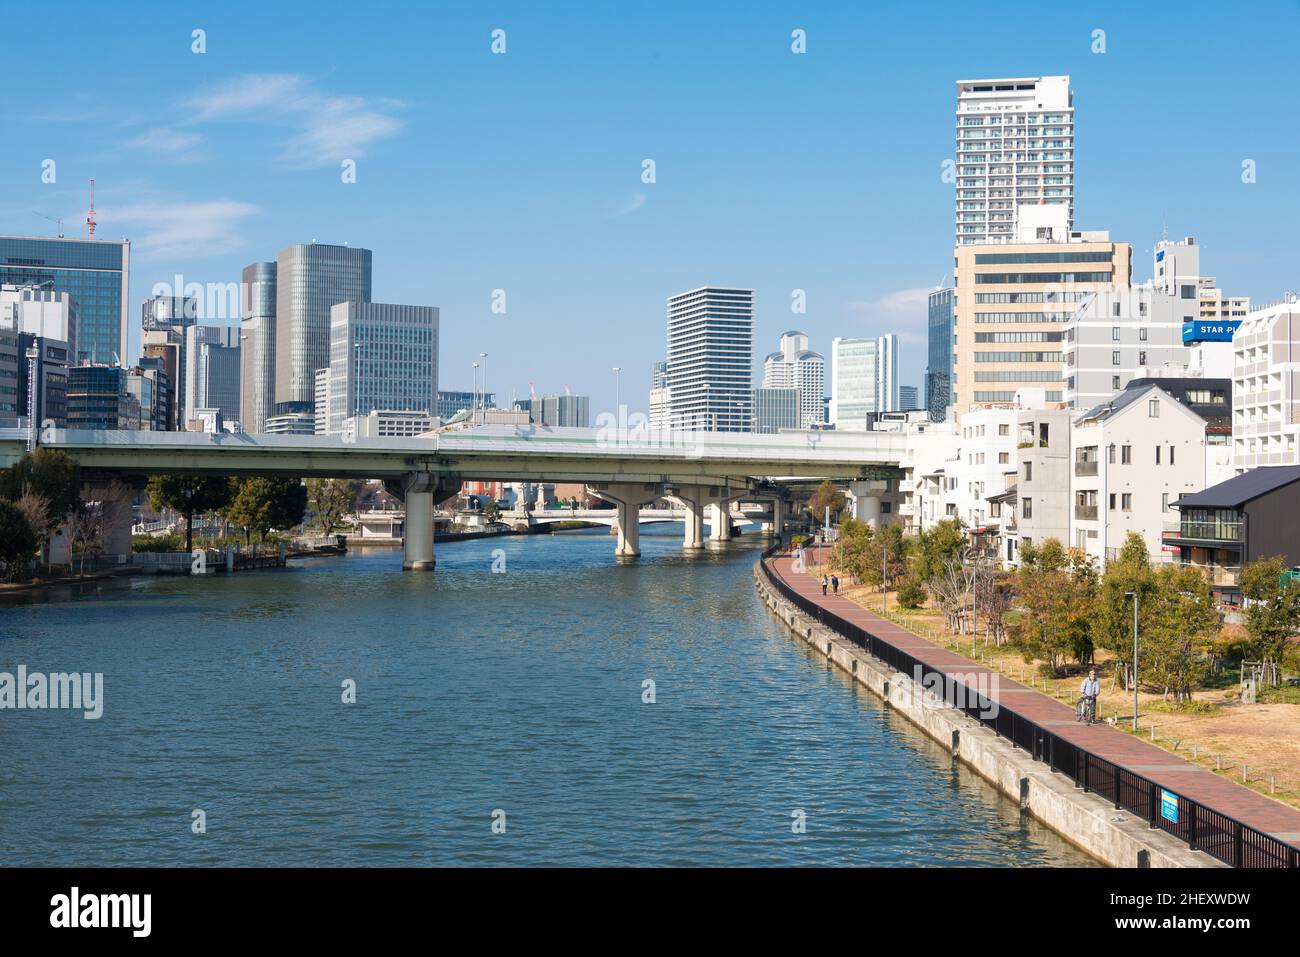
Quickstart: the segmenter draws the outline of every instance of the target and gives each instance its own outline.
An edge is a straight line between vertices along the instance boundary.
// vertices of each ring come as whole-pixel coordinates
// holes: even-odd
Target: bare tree
[[[42,562],[46,557],[46,550],[52,517],[50,501],[47,497],[40,494],[28,491],[21,496],[15,504],[35,532],[38,538]]]

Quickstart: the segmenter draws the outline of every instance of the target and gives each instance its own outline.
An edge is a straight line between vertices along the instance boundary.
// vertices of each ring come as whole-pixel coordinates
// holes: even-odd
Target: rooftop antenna
[[[89,238],[93,240],[95,232],[96,224],[94,201],[94,179],[90,178],[90,205],[86,221],[89,233]]]

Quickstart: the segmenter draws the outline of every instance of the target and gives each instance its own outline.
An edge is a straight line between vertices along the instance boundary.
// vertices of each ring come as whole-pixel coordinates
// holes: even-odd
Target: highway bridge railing
[[[1054,771],[1064,774],[1085,791],[1097,793],[1121,809],[1186,842],[1191,849],[1204,852],[1235,868],[1300,868],[1300,848],[1242,822],[1222,812],[1169,790],[1152,780],[1085,749],[1069,741],[875,635],[871,631],[849,621],[797,592],[770,567],[769,560],[784,547],[778,542],[763,552],[758,566],[770,586],[802,612],[831,629],[897,671],[921,680],[926,687],[943,687],[945,702],[960,702],[959,709]]]

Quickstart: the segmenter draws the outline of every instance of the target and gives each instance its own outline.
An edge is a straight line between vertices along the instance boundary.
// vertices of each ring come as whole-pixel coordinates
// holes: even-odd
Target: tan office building
[[[1064,401],[1064,368],[1061,349],[1065,324],[1080,304],[1097,291],[1131,283],[1131,243],[1111,242],[1106,231],[1071,231],[1066,225],[1061,206],[1019,206],[1016,242],[956,246],[952,403],[960,415],[972,407],[1012,402],[1019,387],[1044,388],[1049,404]]]

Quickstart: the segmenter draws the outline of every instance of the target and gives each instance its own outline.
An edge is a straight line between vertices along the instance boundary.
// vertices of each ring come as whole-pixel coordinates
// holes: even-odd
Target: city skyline
[[[13,120],[23,149],[0,158],[9,190],[0,205],[0,231],[16,236],[55,231],[34,213],[63,219],[65,235],[81,237],[91,177],[96,177],[97,239],[132,239],[129,310],[178,274],[198,283],[237,283],[243,267],[290,243],[351,243],[376,252],[375,290],[386,301],[438,304],[447,330],[441,378],[463,389],[485,328],[495,342],[491,389],[501,395],[559,391],[566,384],[593,396],[593,411],[614,405],[610,365],[643,382],[662,347],[662,303],[673,291],[713,284],[755,289],[755,339],[766,344],[796,326],[824,353],[833,337],[900,335],[900,382],[921,383],[925,366],[926,295],[951,269],[953,185],[942,181],[942,163],[952,157],[953,84],[961,78],[1069,75],[1077,116],[1076,228],[1109,230],[1115,241],[1132,242],[1141,271],[1166,224],[1171,235],[1193,234],[1215,251],[1213,271],[1225,291],[1273,302],[1290,286],[1285,224],[1297,210],[1297,192],[1284,173],[1298,134],[1261,118],[1286,114],[1283,29],[1294,10],[1270,6],[1273,28],[1263,33],[1250,17],[1206,14],[1206,29],[1170,36],[1149,29],[1152,18],[1117,10],[1101,16],[1038,11],[1022,24],[1032,57],[976,41],[994,34],[998,23],[952,9],[962,41],[919,31],[904,12],[803,14],[760,5],[742,25],[720,11],[670,10],[632,38],[615,11],[548,17],[510,6],[487,14],[398,12],[382,43],[361,39],[353,60],[337,64],[325,41],[308,36],[291,49],[274,39],[291,14],[264,10],[267,30],[254,35],[238,27],[245,12],[237,5],[194,24],[186,13],[127,11],[95,41],[138,63],[148,54],[172,78],[166,90],[88,57],[112,82],[91,83],[88,68],[69,67],[35,89]],[[1148,108],[1163,78],[1158,65],[1177,51],[1205,67],[1181,88],[1200,114],[1221,117],[1220,143],[1195,145],[1183,114]],[[686,135],[715,116],[715,98],[750,126],[744,135],[704,145]],[[448,87],[432,94],[418,76],[419,50],[434,35]],[[16,69],[36,69],[56,51],[39,35],[16,51]],[[88,38],[59,37],[58,55],[73,64]],[[618,329],[576,351],[574,337],[599,328]],[[491,53],[491,30],[506,29],[507,52]],[[883,125],[901,132],[886,151],[876,141]],[[645,390],[626,388],[621,398],[643,409]],[[791,51],[794,29],[806,30],[807,53]],[[570,291],[579,276],[595,293],[576,301]],[[126,361],[139,354],[140,329],[132,325]],[[340,163],[355,160],[356,183],[342,183]],[[206,53],[191,53],[194,28],[205,30]],[[490,150],[437,147],[443,142],[493,144]],[[55,182],[41,182],[46,158],[58,164]],[[614,117],[606,106],[630,98],[633,108]],[[491,312],[497,290],[505,292],[505,313]],[[1093,52],[1097,29],[1105,29],[1105,53]],[[1256,182],[1242,182],[1245,161],[1254,163]],[[807,311],[791,311],[799,290]]]

